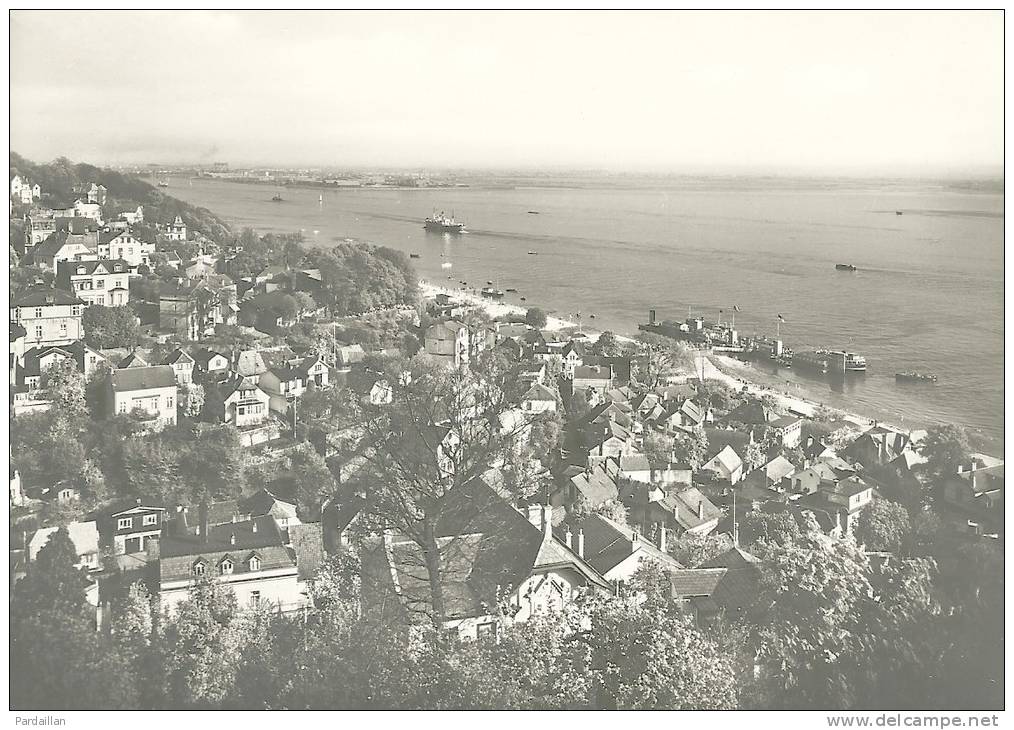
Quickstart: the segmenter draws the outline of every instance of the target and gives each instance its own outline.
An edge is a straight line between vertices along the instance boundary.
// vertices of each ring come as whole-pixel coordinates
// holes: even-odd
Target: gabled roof
[[[117,368],[120,369],[144,367],[148,367],[148,364],[136,351],[131,353],[124,358],[117,364]]]
[[[134,367],[111,371],[110,378],[111,387],[114,392],[128,392],[155,388],[174,387],[176,383],[175,376],[170,366],[161,366]]]
[[[209,527],[207,536],[194,534],[180,535],[163,535],[159,541],[159,569],[161,582],[188,579],[193,576],[193,567],[199,560],[205,564],[210,575],[227,557],[233,562],[233,574],[250,572],[249,559],[255,556],[260,560],[260,570],[265,571],[280,568],[296,568],[296,559],[294,551],[284,546],[284,540],[273,519],[267,516],[244,521],[217,525]]]
[[[679,562],[630,528],[601,515],[592,514],[569,526],[565,524],[555,528],[554,533],[558,540],[565,541],[566,531],[570,530],[573,543],[580,530],[584,535],[584,559],[598,572],[603,575],[634,554],[640,554],[656,562],[667,570],[677,570],[685,568]]]
[[[638,453],[634,454],[621,454],[619,458],[619,469],[623,472],[631,472],[648,471],[652,468],[646,455]]]
[[[78,304],[83,304],[83,301],[64,289],[45,288],[33,288],[16,295],[12,303],[14,307],[62,306]]]
[[[130,266],[124,259],[103,259],[101,260],[79,261],[61,261],[57,263],[57,270],[58,276],[95,275],[97,269],[104,269],[104,272],[97,273],[116,274],[128,273]],[[117,266],[121,267],[118,271],[114,269]]]
[[[716,461],[726,469],[731,472],[743,465],[742,459],[736,451],[730,446],[726,445],[716,454],[709,459],[708,462]]]
[[[691,599],[703,612],[708,613],[720,609],[735,615],[741,614],[755,600],[762,574],[761,563],[755,556],[735,547],[693,569],[673,572],[669,574],[673,597]]]
[[[539,383],[534,383],[522,397],[522,401],[534,401],[545,402],[547,401],[556,402],[556,394],[551,390],[545,386]]]
[[[516,589],[531,576],[551,570],[574,570],[590,583],[606,589],[609,585],[590,565],[551,535],[547,535],[506,502],[480,477],[455,488],[449,495],[436,529],[446,614],[449,620],[495,614],[500,596]],[[388,534],[384,539],[369,548],[363,558],[364,570],[371,580],[364,580],[364,599],[370,612],[390,609],[392,597],[397,597],[396,605],[408,612],[408,619],[418,622],[427,619],[431,602],[428,576],[419,546],[408,538]]]
[[[768,481],[776,483],[789,476],[796,471],[795,466],[787,459],[783,456],[779,455],[763,466],[763,471]]]
[[[241,376],[248,377],[259,375],[267,371],[265,364],[258,351],[254,350],[244,350],[237,353],[234,358],[233,367],[234,371]]]
[[[192,364],[196,361],[187,352],[180,348],[177,348],[165,357],[162,364],[167,365],[172,365],[182,363],[188,363]]]
[[[673,491],[667,492],[661,503],[668,511],[672,512],[677,523],[685,530],[692,530],[710,522],[721,519],[723,512],[695,487],[691,487],[677,492]]]
[[[66,525],[68,534],[77,554],[82,555],[90,553],[97,553],[99,549],[99,535],[95,521],[87,521],[85,522],[72,522]],[[34,560],[39,550],[47,544],[52,535],[58,531],[59,527],[46,527],[37,530],[29,542],[29,559]]]
[[[764,425],[770,423],[775,420],[778,416],[760,401],[753,399],[743,403],[734,409],[721,419],[724,423],[741,423],[749,425]]]
[[[612,367],[607,365],[603,366],[578,365],[574,369],[574,379],[597,379],[612,380]]]
[[[616,481],[600,465],[572,476],[569,481],[583,497],[589,507],[594,507],[610,500],[618,499],[618,489]]]

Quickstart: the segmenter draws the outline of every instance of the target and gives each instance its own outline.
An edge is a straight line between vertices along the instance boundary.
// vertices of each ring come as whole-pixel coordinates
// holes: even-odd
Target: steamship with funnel
[[[432,231],[444,233],[462,233],[466,223],[457,221],[453,215],[447,217],[442,210],[440,213],[435,213],[424,220],[424,228],[428,231]]]

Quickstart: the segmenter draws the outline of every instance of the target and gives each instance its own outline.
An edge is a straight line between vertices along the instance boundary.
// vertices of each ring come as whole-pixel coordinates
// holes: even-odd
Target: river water
[[[249,226],[263,233],[302,231],[307,239],[324,245],[344,237],[370,241],[420,255],[413,261],[422,278],[443,284],[518,288],[507,299],[573,318],[579,311],[585,325],[632,334],[653,307],[661,318],[700,314],[728,319],[737,304],[736,325],[741,335],[774,334],[777,314],[782,314],[781,339],[795,350],[820,346],[851,349],[868,357],[869,372],[838,382],[785,370],[767,374],[767,381],[824,403],[912,427],[950,421],[968,426],[979,446],[1001,454],[1003,426],[1003,191],[915,181],[728,179],[565,181],[555,179],[449,188],[329,190],[232,183],[208,179],[173,178],[166,193],[210,209],[238,228]],[[420,222],[435,210],[444,210],[467,222],[467,233],[459,236],[425,233]],[[893,374],[904,369],[936,373],[937,384],[897,384]],[[835,263],[855,264],[855,273],[835,271]],[[277,192],[285,201],[270,202]]]

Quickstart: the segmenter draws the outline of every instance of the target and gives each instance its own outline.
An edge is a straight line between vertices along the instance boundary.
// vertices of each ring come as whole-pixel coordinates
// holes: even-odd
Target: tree
[[[525,322],[530,326],[537,329],[541,329],[545,328],[548,320],[546,313],[542,309],[533,307],[528,309],[525,316]]]
[[[108,307],[97,305],[92,305],[83,309],[82,318],[82,327],[85,333],[85,341],[89,346],[99,349],[121,347],[133,348],[140,342],[141,334],[137,318],[132,309],[126,306]]]
[[[246,459],[236,428],[230,424],[217,425],[207,424],[196,424],[191,432],[191,440],[187,441],[184,459],[181,465],[187,496],[193,503],[203,504],[218,499],[238,496],[243,484],[243,471]]]
[[[608,330],[601,333],[595,342],[589,349],[590,354],[600,356],[606,356],[613,357],[621,355],[623,349],[621,343],[614,333]]]
[[[69,358],[64,358],[52,364],[45,370],[43,380],[49,399],[53,401],[53,409],[63,416],[70,419],[80,419],[87,415],[84,380],[73,359]]]
[[[165,619],[156,636],[157,649],[163,657],[166,688],[163,702],[167,708],[212,708],[222,705],[230,695],[242,665],[243,647],[251,640],[256,620],[239,613],[234,592],[211,582],[200,582],[192,588],[187,599],[179,604],[173,613]]]
[[[744,456],[744,461],[748,472],[763,465],[767,460],[767,455],[761,442],[751,441],[746,448]]]
[[[294,482],[296,490],[296,503],[300,517],[306,521],[319,521],[321,506],[326,499],[332,497],[336,490],[335,480],[322,457],[308,444],[304,444],[289,453],[289,471]]]
[[[200,383],[191,382],[181,385],[178,399],[184,416],[192,419],[197,418],[204,409],[205,399],[205,389]]]
[[[803,532],[790,511],[770,513],[755,510],[747,514],[739,526],[739,532],[742,543],[760,552],[766,552],[765,548],[778,547],[786,547],[800,544],[804,536]]]
[[[724,533],[715,533],[708,535],[700,535],[692,533],[684,533],[667,541],[667,550],[678,562],[688,567],[694,567],[722,554],[734,547],[731,537]]]
[[[860,513],[855,528],[855,537],[858,543],[870,550],[893,552],[898,552],[908,541],[912,528],[907,509],[899,503],[883,499],[878,499]]]
[[[694,470],[698,469],[704,464],[708,451],[708,438],[703,426],[695,426],[690,434],[680,434],[674,442],[674,455],[676,462],[688,465]]]
[[[392,402],[383,406],[363,406],[357,427],[363,436],[355,450],[365,462],[360,472],[363,485],[369,486],[366,513],[380,525],[396,529],[419,547],[430,588],[429,617],[435,627],[442,627],[446,614],[441,576],[441,554],[449,544],[438,545],[437,526],[447,509],[456,503],[447,497],[457,488],[497,465],[513,463],[520,438],[528,430],[525,418],[502,422],[499,417],[513,408],[521,395],[517,369],[496,351],[483,351],[472,360],[470,369],[449,368],[426,358],[390,361],[383,377],[392,385]],[[475,515],[458,515],[459,523],[479,517]]]
[[[955,474],[959,465],[967,464],[970,458],[971,448],[966,430],[958,425],[949,424],[931,427],[918,448],[927,461],[919,467],[921,472],[927,476],[936,486],[940,486],[944,480]]]
[[[614,600],[595,607],[591,615],[591,628],[578,639],[588,647],[590,664],[599,688],[597,703],[600,707],[620,709],[732,709],[737,706],[738,694],[734,655],[719,644],[716,639],[697,630],[690,616],[676,609],[649,602],[642,607]]]
[[[55,532],[39,552],[29,575],[17,584],[11,608],[11,664],[17,670],[11,673],[11,703],[13,708],[26,710],[125,709],[136,705],[136,687],[127,662],[114,644],[94,629],[94,614],[85,599],[86,578],[73,566],[77,561],[77,552],[66,530],[61,528]]]
[[[643,451],[648,460],[652,470],[666,469],[671,462],[675,443],[673,438],[665,434],[651,433],[644,438]]]

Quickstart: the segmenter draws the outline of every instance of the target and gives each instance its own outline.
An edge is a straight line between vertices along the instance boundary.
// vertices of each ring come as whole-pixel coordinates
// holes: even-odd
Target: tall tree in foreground
[[[94,628],[95,615],[85,598],[86,579],[74,565],[77,560],[76,550],[66,530],[59,529],[39,552],[30,574],[17,584],[11,606],[11,704],[13,708],[26,710],[125,709],[136,706],[137,690],[128,661],[113,642]]]
[[[367,489],[367,512],[378,528],[390,528],[406,536],[419,547],[430,588],[431,622],[442,627],[446,613],[441,576],[441,551],[453,550],[453,545],[438,545],[437,526],[449,507],[449,495],[458,487],[483,474],[492,467],[509,466],[526,453],[518,448],[528,432],[527,420],[509,416],[520,395],[517,373],[501,354],[485,350],[474,359],[469,369],[450,368],[425,358],[389,361],[385,377],[392,386],[393,402],[378,407],[363,406],[358,427],[363,436],[355,451],[367,462],[359,475]]]

